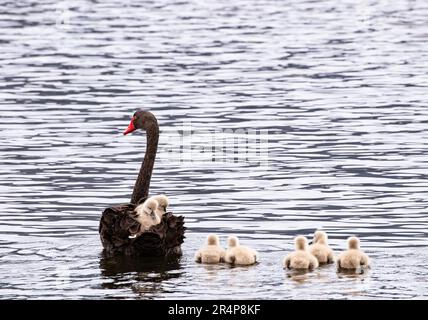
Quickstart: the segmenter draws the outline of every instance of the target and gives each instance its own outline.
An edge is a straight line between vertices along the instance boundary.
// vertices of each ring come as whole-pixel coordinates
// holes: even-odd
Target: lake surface
[[[222,1],[105,1],[3,1],[0,10],[0,255],[0,299],[154,299],[177,298],[209,299],[228,298],[280,299],[359,299],[428,298],[428,88],[428,4],[424,1],[294,1],[254,0]],[[166,193],[170,198],[172,212],[184,215],[188,229],[183,249],[184,255],[179,261],[105,259],[98,235],[98,223],[102,210],[110,205],[128,202],[145,148],[145,133],[122,136],[135,109],[148,109],[157,116],[162,133],[151,185],[152,194]],[[292,250],[295,235],[311,236],[317,227],[328,231],[334,251],[345,250],[348,235],[360,236],[362,247],[374,261],[370,272],[360,275],[337,274],[333,265],[300,276],[282,270],[281,259]],[[229,233],[239,236],[243,244],[252,246],[260,252],[260,263],[252,267],[204,266],[193,263],[193,254],[211,232],[219,234],[223,245]]]

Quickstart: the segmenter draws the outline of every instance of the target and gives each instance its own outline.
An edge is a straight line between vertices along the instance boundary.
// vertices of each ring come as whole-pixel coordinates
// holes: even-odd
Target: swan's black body
[[[184,218],[181,216],[177,217],[168,211],[163,217],[161,223],[142,233],[138,232],[140,225],[133,217],[135,205],[130,204],[124,204],[105,209],[101,218],[99,229],[101,240],[106,253],[111,255],[122,254],[133,256],[181,256],[181,245],[184,240],[184,234],[185,230],[184,223]],[[136,234],[134,239],[129,237]]]

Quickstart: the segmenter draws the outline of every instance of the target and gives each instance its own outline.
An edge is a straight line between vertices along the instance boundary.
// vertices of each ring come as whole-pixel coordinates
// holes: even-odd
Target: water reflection
[[[366,268],[348,269],[344,269],[342,268],[337,270],[337,274],[339,278],[360,278],[363,276],[368,276],[369,274],[370,268]]]
[[[123,273],[136,272],[145,272],[147,273],[156,271],[162,273],[167,272],[172,270],[176,270],[181,269],[180,258],[146,257],[144,259],[136,257],[130,257],[122,255],[112,256],[108,255],[103,250],[102,255],[100,262],[100,268],[103,275],[108,276],[112,276]]]
[[[182,267],[179,258],[171,258],[155,257],[142,259],[137,257],[117,256],[113,256],[106,254],[103,250],[99,265],[103,278],[109,281],[103,281],[102,288],[107,289],[120,289],[129,288],[138,296],[146,296],[151,298],[164,291],[162,284],[163,281],[180,278],[182,271]]]
[[[319,283],[327,282],[332,280],[331,270],[331,266],[321,266],[313,271],[307,270],[285,270],[285,280],[291,280],[298,284],[303,284],[307,282],[313,282],[315,281]]]
[[[297,283],[302,284],[307,280],[311,271],[299,270],[287,270],[286,273],[286,279],[288,279],[292,280]]]

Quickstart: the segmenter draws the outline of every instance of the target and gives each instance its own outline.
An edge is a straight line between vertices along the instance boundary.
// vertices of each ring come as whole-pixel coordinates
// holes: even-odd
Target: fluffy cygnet
[[[157,214],[156,213],[156,209],[157,211],[159,205],[157,201],[153,199],[149,198],[144,203],[140,205],[135,208],[135,215],[136,213],[135,219],[140,223],[141,227],[140,226],[140,231],[143,232],[149,229],[154,225],[160,224],[161,220]]]
[[[316,257],[311,254],[308,250],[308,241],[306,237],[302,236],[295,237],[295,247],[296,251],[292,252],[284,259],[283,264],[284,268],[300,270],[307,270],[307,269],[311,270],[318,267],[318,261]]]
[[[334,261],[334,255],[333,251],[328,245],[328,237],[326,233],[326,232],[317,230],[314,234],[313,243],[309,248],[309,251],[312,255],[316,257],[319,263],[320,264],[333,263]]]
[[[165,195],[157,195],[149,198],[149,199],[153,199],[157,201],[158,203],[158,209],[156,210],[156,214],[159,216],[160,220],[161,220],[164,214],[165,214],[169,204],[169,200],[167,196]]]
[[[369,267],[370,261],[368,256],[360,249],[359,240],[357,237],[351,237],[347,239],[348,245],[348,249],[340,254],[337,261],[337,265],[338,269],[354,269],[365,268]]]
[[[195,261],[200,263],[209,264],[214,264],[219,263],[224,261],[225,254],[225,250],[220,246],[219,239],[218,235],[208,235],[206,245],[197,251],[195,255]]]
[[[230,264],[235,265],[251,265],[256,263],[258,258],[258,253],[254,250],[248,247],[240,245],[238,238],[234,236],[230,236],[228,239],[228,248],[226,252],[225,261]]]

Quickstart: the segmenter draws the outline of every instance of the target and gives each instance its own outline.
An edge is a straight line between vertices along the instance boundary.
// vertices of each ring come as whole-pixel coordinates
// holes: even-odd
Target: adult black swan
[[[157,150],[159,135],[159,128],[156,117],[151,113],[147,111],[137,111],[133,116],[129,125],[124,133],[125,135],[137,129],[141,129],[146,131],[147,139],[146,152],[136,181],[134,187],[132,197],[130,203],[110,207],[104,210],[100,219],[99,232],[102,244],[104,248],[104,253],[111,255],[122,254],[134,256],[144,256],[148,257],[161,256],[181,256],[181,245],[184,240],[184,217],[180,216],[175,216],[171,212],[167,212],[163,215],[159,224],[152,226],[147,230],[140,230],[140,224],[135,218],[135,214],[134,209],[148,198],[151,177]]]

